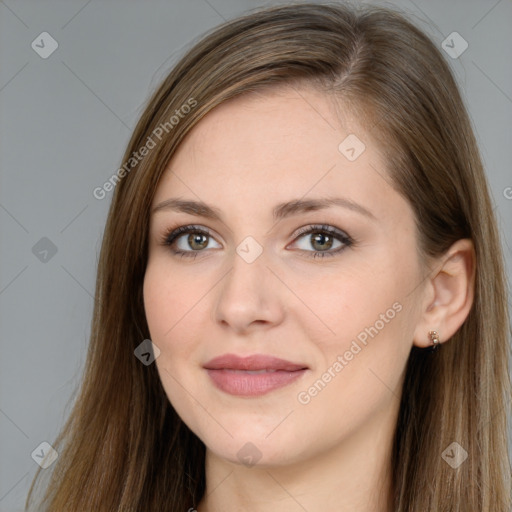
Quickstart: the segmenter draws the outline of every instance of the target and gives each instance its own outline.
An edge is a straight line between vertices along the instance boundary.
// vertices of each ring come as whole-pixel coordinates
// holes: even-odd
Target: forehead
[[[189,133],[172,158],[159,184],[153,204],[166,199],[170,196],[202,200],[222,207],[231,205],[241,213],[260,208],[268,203],[270,209],[274,203],[307,196],[343,195],[349,199],[366,202],[383,209],[389,206],[389,194],[397,193],[389,187],[384,162],[375,145],[366,132],[360,119],[331,96],[313,89],[288,87],[281,87],[242,95],[220,105],[208,113]]]
[[[312,89],[281,86],[245,94],[227,101],[214,109],[203,118],[184,141],[174,158],[175,163],[181,163],[179,152],[192,153],[197,157],[206,156],[210,158],[229,158],[232,162],[241,163],[250,159],[257,164],[269,163],[275,168],[280,162],[290,164],[310,157],[319,162],[319,153],[325,153],[325,158],[339,156],[338,146],[342,135],[357,132],[361,138],[365,138],[363,129],[348,109],[338,104],[332,97]]]

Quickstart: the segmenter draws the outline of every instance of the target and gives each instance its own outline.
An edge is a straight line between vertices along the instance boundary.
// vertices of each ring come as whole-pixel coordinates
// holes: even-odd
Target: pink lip
[[[226,354],[215,358],[208,362],[204,366],[213,382],[218,388],[227,393],[239,396],[258,396],[287,385],[304,375],[308,368],[306,365],[293,363],[282,359],[264,355],[254,355],[246,357],[242,357],[232,354]],[[265,370],[266,372],[255,374],[247,372]]]

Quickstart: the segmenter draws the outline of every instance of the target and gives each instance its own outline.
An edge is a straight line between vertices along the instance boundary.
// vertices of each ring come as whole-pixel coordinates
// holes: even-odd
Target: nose
[[[256,328],[266,329],[277,325],[283,321],[284,315],[284,309],[282,285],[271,270],[267,267],[267,261],[263,252],[257,259],[248,264],[238,253],[234,254],[232,266],[223,279],[218,287],[212,314],[214,322],[221,325],[225,328],[230,328],[238,334],[246,333]]]

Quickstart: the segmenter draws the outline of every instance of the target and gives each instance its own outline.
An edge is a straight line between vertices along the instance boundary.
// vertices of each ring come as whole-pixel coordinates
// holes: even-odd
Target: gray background
[[[1,330],[0,375],[0,512],[22,510],[27,490],[37,467],[30,454],[43,440],[52,443],[66,417],[83,367],[90,329],[96,266],[111,193],[103,200],[96,200],[91,193],[117,170],[130,135],[146,99],[177,60],[202,32],[249,9],[280,2],[226,0],[136,1],[5,1],[0,1],[0,180],[0,322]],[[373,3],[401,7],[439,44],[455,30],[468,42],[468,49],[457,59],[446,58],[452,66],[469,109],[488,175],[503,238],[509,276],[512,269],[512,188],[511,116],[512,112],[512,72],[510,56],[512,47],[512,5],[510,0],[490,1],[405,0]],[[40,57],[30,45],[45,30],[58,42],[58,48],[47,60]],[[33,249],[43,236],[52,241],[58,251],[42,262]]]

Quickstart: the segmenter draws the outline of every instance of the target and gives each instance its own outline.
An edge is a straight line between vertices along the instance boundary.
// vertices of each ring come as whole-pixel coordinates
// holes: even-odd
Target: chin
[[[269,469],[274,467],[283,466],[296,462],[300,460],[300,454],[296,452],[296,447],[284,445],[279,438],[277,443],[271,442],[267,440],[259,441],[257,440],[253,441],[249,440],[250,436],[243,435],[237,436],[228,443],[220,443],[206,444],[207,448],[211,451],[214,456],[241,467],[263,469]]]

